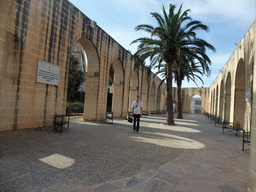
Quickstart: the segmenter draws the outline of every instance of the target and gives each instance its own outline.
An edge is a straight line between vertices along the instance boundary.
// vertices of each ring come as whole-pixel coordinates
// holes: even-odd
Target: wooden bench
[[[113,112],[106,112],[106,122],[109,123],[113,123]]]
[[[143,117],[147,117],[149,115],[148,112],[149,111],[143,111],[142,114]]]
[[[215,115],[210,114],[209,117],[212,123],[212,121],[215,121],[216,117]]]
[[[251,132],[250,132],[243,130],[243,138],[242,147],[242,151],[246,150],[245,149],[244,146],[245,144],[250,145],[251,141]]]
[[[158,110],[156,111],[157,115],[158,115],[162,114],[162,110]]]
[[[237,138],[238,134],[239,136],[240,130],[242,130],[239,123],[231,123],[224,120],[223,122],[222,131],[223,135],[224,134],[226,129],[227,131],[235,134]]]
[[[153,109],[150,113],[150,115],[156,115],[158,113],[154,110]]]
[[[61,115],[56,114],[54,120],[54,130],[60,133],[64,132],[63,131],[64,126],[67,125],[67,127],[65,128],[69,129],[70,116],[69,115],[65,115],[61,114]]]

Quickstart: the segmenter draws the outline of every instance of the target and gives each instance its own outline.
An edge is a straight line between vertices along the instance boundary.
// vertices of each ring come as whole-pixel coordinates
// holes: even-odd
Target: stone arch
[[[211,107],[212,109],[211,112],[212,110],[211,114],[214,115],[215,113],[215,89],[214,87],[212,94],[212,100]]]
[[[230,121],[230,115],[231,99],[231,74],[229,71],[226,79],[225,88],[225,103],[224,114],[224,118],[228,121]]]
[[[85,93],[84,108],[84,114],[83,116],[84,120],[91,121],[96,121],[97,119],[98,102],[99,84],[100,71],[99,68],[100,65],[99,58],[95,45],[89,40],[85,38],[80,38],[77,42],[81,44],[83,48],[86,53],[87,59],[88,65],[87,63],[86,81]]]
[[[215,114],[217,117],[218,113],[218,102],[219,90],[219,86],[217,85],[216,89],[215,102]]]
[[[164,86],[161,90],[161,98],[162,96],[161,101],[161,110],[166,110],[166,103],[167,105],[166,101],[167,103],[166,93],[166,89]]]
[[[222,79],[220,87],[220,94],[219,109],[219,117],[224,118],[222,117],[223,115],[223,103],[224,99],[223,101],[224,91],[224,83]]]
[[[99,56],[96,48],[93,42],[86,38],[80,38],[77,42],[81,44],[86,53],[88,65],[87,68],[87,75],[94,75],[94,73],[99,73],[100,70],[99,69],[100,65],[99,60]]]
[[[156,110],[159,111],[160,111],[161,107],[160,108],[161,98],[161,94],[160,87],[159,85],[157,89],[157,93],[156,98],[157,96],[156,101]]]
[[[133,70],[131,74],[130,85],[130,89],[129,104],[129,110],[130,112],[132,108],[131,106],[134,100],[135,101],[136,99],[136,95],[137,97],[139,89],[138,86],[138,75],[136,70]]]
[[[145,76],[143,79],[142,85],[142,89],[141,100],[143,104],[143,109],[144,111],[148,111],[148,78]]]
[[[149,112],[151,112],[155,110],[155,82],[153,81],[151,86],[149,98]]]
[[[122,115],[123,91],[124,73],[122,65],[120,60],[118,59],[116,59],[112,62],[114,71],[113,88],[113,93],[112,104],[112,108],[113,116],[116,117],[121,117]]]
[[[240,59],[238,63],[238,64],[235,76],[235,91],[234,112],[234,117],[233,121],[234,123],[238,122],[239,123],[241,127],[243,127],[244,121],[245,102],[245,77],[246,79],[245,70],[245,64],[243,59]]]
[[[202,100],[202,99],[201,95],[197,94],[194,94],[191,98],[192,102],[191,100],[190,110],[191,114],[201,114]]]

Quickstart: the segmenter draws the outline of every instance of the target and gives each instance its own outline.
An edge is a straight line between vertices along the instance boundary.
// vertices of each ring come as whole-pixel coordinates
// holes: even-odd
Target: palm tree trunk
[[[183,119],[182,114],[182,94],[181,94],[182,92],[181,87],[182,81],[179,75],[178,74],[177,80],[178,94],[178,101],[177,114],[177,118],[179,119]]]
[[[173,109],[173,105],[172,88],[172,76],[173,62],[169,63],[168,62],[167,71],[167,125],[174,125]]]

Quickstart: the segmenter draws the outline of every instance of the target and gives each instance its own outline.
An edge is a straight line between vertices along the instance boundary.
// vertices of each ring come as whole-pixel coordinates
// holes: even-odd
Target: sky
[[[198,79],[197,85],[191,81],[189,82],[183,81],[182,87],[195,87],[200,86],[209,87],[218,75],[220,71],[224,66],[236,48],[235,43],[239,43],[255,20],[255,0],[174,0],[170,1],[166,0],[85,0],[69,0],[73,4],[89,18],[97,22],[97,25],[105,31],[121,45],[133,54],[136,52],[138,44],[129,44],[134,40],[138,38],[147,36],[147,33],[141,31],[135,32],[135,27],[141,24],[149,24],[154,26],[158,26],[155,20],[151,15],[152,12],[162,13],[162,7],[169,8],[170,3],[176,5],[176,12],[181,4],[183,4],[183,10],[190,9],[189,15],[194,20],[200,21],[209,27],[209,32],[198,32],[198,37],[205,40],[214,46],[217,52],[206,51],[212,62],[210,67],[211,75],[202,77],[204,84],[202,84]]]

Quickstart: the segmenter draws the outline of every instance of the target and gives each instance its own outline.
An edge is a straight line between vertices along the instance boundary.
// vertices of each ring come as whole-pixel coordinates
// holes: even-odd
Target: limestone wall
[[[53,124],[53,118],[55,114],[65,113],[67,93],[68,73],[69,58],[71,54],[73,46],[78,43],[82,46],[86,53],[88,61],[88,69],[86,73],[86,82],[84,116],[84,120],[91,121],[104,121],[106,114],[108,82],[110,65],[113,64],[115,72],[115,77],[113,89],[115,106],[113,107],[114,117],[126,117],[129,106],[135,95],[142,94],[146,95],[147,99],[144,105],[151,106],[150,110],[165,109],[163,102],[165,96],[156,93],[165,88],[164,84],[160,87],[160,79],[151,73],[147,74],[143,67],[134,68],[135,61],[131,54],[121,46],[110,36],[98,26],[92,26],[91,21],[87,16],[66,0],[10,0],[8,1],[0,1],[0,69],[0,114],[1,120],[0,131],[5,131],[50,126]],[[54,85],[37,82],[37,72],[39,60],[48,62],[60,67],[59,85]],[[148,92],[142,91],[142,80],[146,79],[148,86]],[[152,90],[153,95],[149,95],[150,90]],[[152,89],[153,84],[156,86]]]
[[[251,131],[251,146],[250,150],[251,160],[249,174],[250,177],[248,183],[248,191],[252,192],[256,190],[256,99],[255,101],[256,95],[256,70],[254,65],[256,61],[256,22],[254,22],[243,38],[239,43],[237,47],[210,88],[209,103],[210,106],[209,111],[212,114],[219,116],[224,119],[225,118],[231,122],[238,122],[242,126],[244,130]]]
[[[256,23],[254,23],[237,46],[237,47],[210,88],[210,92],[209,103],[211,106],[209,112],[222,118],[226,118],[229,122],[237,122],[246,130],[250,130],[251,122],[251,116],[253,88],[253,72],[255,60],[255,45],[256,41],[255,37]]]

